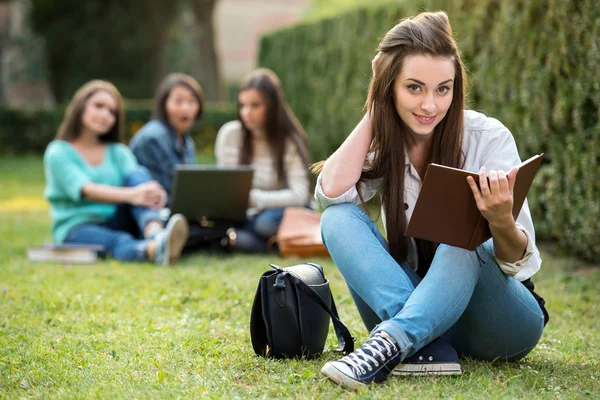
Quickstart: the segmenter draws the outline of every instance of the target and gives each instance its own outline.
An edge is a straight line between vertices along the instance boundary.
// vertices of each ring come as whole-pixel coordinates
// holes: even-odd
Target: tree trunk
[[[168,72],[165,48],[168,41],[167,33],[177,14],[178,8],[178,2],[174,1],[169,1],[143,0],[143,6],[142,17],[140,21],[144,30],[152,45],[152,52],[153,66],[152,75],[154,86],[155,87],[159,84]]]
[[[215,37],[213,19],[214,11],[218,0],[191,0],[190,4],[196,19],[194,34],[198,50],[198,59],[196,75],[204,91],[206,100],[211,101],[219,101],[224,99],[224,90],[221,84],[220,67],[219,59],[215,45]]]

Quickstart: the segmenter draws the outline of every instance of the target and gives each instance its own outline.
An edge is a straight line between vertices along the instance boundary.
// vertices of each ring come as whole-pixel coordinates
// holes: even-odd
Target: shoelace
[[[378,355],[383,363],[386,359],[386,355],[384,355],[383,350],[387,354],[387,358],[392,356],[392,349],[397,352],[397,348],[394,343],[389,340],[382,335],[377,335],[370,339],[360,348],[345,357],[341,360],[353,368],[359,370],[363,374],[367,373],[364,367],[370,371],[374,370],[370,363],[371,362],[375,367],[379,367],[379,361],[374,357],[366,353],[366,351],[370,351],[374,355]]]

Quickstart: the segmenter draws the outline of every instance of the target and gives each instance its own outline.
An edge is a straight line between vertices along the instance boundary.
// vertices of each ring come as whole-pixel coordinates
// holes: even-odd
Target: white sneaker
[[[186,218],[180,214],[175,214],[170,219],[163,231],[158,233],[155,238],[157,242],[155,253],[154,262],[161,265],[166,266],[170,265],[178,260],[188,238],[189,232],[189,227]]]

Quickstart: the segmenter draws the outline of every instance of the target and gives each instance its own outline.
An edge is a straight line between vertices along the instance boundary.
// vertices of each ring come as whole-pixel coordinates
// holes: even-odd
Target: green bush
[[[579,256],[596,262],[600,262],[600,180],[597,176],[600,156],[600,11],[595,0],[560,1],[556,0],[479,0],[424,0],[397,2],[354,10],[334,18],[307,23],[268,34],[261,39],[259,64],[274,70],[280,77],[292,107],[309,135],[314,159],[323,159],[335,150],[360,119],[370,77],[370,62],[383,35],[400,19],[425,10],[444,10],[448,13],[467,66],[471,82],[469,107],[499,119],[513,132],[523,159],[540,152],[546,153],[545,163],[528,197],[539,237],[556,239],[560,245]]]
[[[11,109],[0,109],[0,153],[12,153],[16,154],[31,153],[43,153],[47,145],[54,137],[64,115],[64,108],[57,108],[53,110],[41,110],[35,111]],[[208,104],[201,119],[192,129],[191,133],[194,139],[199,153],[209,154],[213,152],[214,143],[218,129],[225,123],[236,118],[235,106],[230,104]],[[126,134],[127,142],[151,117],[151,104],[145,103],[126,107]]]
[[[90,0],[86,1],[72,0],[32,0],[29,15],[30,24],[36,34],[43,38],[47,73],[52,91],[58,102],[68,101],[71,95],[83,84],[92,79],[99,78],[111,81],[128,97],[147,97],[153,94],[153,69],[156,44],[152,43],[150,35],[144,28],[148,22],[144,17],[148,7],[140,10],[141,0],[111,1]]]

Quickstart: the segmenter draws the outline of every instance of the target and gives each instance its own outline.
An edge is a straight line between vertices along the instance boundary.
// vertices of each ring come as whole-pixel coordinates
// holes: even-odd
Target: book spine
[[[474,228],[468,245],[467,250],[473,251],[480,245],[484,242],[491,237],[491,233],[489,229],[489,225],[486,219],[480,213],[477,223]]]

